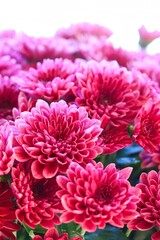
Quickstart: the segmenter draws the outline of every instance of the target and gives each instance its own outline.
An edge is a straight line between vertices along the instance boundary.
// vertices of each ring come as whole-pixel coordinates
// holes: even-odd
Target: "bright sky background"
[[[14,29],[18,31],[22,31],[30,35],[39,36],[52,36],[57,29],[68,26],[73,23],[84,22],[84,21],[103,25],[111,29],[114,33],[113,40],[117,46],[122,46],[127,49],[134,49],[137,47],[138,37],[138,28],[143,24],[150,30],[160,30],[160,0],[0,0],[0,30],[9,29]]]

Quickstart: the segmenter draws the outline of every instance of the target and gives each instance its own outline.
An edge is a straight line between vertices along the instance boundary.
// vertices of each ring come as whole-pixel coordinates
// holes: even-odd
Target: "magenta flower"
[[[20,71],[21,67],[21,65],[17,63],[15,59],[10,57],[10,56],[7,55],[5,56],[0,57],[0,75],[5,76],[10,76],[8,77],[15,75]]]
[[[62,208],[59,200],[56,196],[56,191],[58,190],[58,186],[56,182],[55,178],[38,180],[34,179],[31,173],[29,165],[18,164],[17,166],[12,168],[12,181],[11,185],[16,201],[17,205],[16,214],[17,219],[22,223],[23,222],[28,226],[34,229],[39,223],[43,227],[48,229],[53,228],[54,224],[59,224],[59,219],[58,214]]]
[[[3,124],[5,125],[0,125],[0,176],[4,175],[9,173],[13,165],[14,161],[13,144],[12,145],[13,137],[13,133],[11,128],[7,122]]]
[[[157,173],[157,172],[153,170],[148,173],[142,173],[140,177],[140,183],[136,185],[136,188],[141,190],[140,200],[137,205],[137,211],[139,212],[139,216],[128,223],[128,228],[133,230],[137,230],[144,231],[150,229],[154,227],[157,227],[157,229],[160,229],[160,215],[159,211],[160,195],[160,172]],[[159,240],[160,235],[160,231],[159,231],[152,235],[152,240]]]
[[[143,149],[139,155],[141,162],[141,168],[148,168],[156,166],[158,166],[159,170],[160,168],[160,148],[158,151],[151,153],[148,152],[144,150]]]
[[[135,119],[134,127],[133,132],[133,137],[132,135],[133,140],[147,151],[147,152],[152,153],[158,150],[159,150],[160,142],[160,109],[159,104],[160,104],[158,95],[156,95],[154,99],[149,99],[145,105],[140,109]]]
[[[15,203],[10,199],[13,199],[13,194],[11,189],[8,183],[6,182],[0,182],[0,239],[3,240],[9,239],[13,240],[17,240],[16,239],[13,233],[13,232],[19,230],[19,226],[15,223],[16,218],[15,213]]]
[[[57,31],[56,36],[59,36],[64,38],[69,39],[71,38],[76,40],[80,42],[85,41],[87,41],[85,40],[92,37],[101,38],[108,38],[112,35],[112,31],[105,27],[97,24],[93,24],[85,22],[81,22],[83,23],[73,24],[67,28],[63,28]]]
[[[50,229],[45,233],[44,238],[39,235],[36,235],[35,238],[34,236],[32,240],[68,240],[70,239],[68,237],[68,233],[64,233],[59,235],[59,234],[56,228],[52,228],[54,229]],[[69,240],[71,240],[84,240],[80,237],[74,237]]]
[[[66,59],[65,60],[61,59],[57,59],[53,60],[49,59],[45,59],[42,63],[37,63],[37,68],[31,68],[27,71],[21,72],[19,77],[15,77],[15,81],[17,80],[20,85],[21,90],[32,96],[32,97],[44,99],[50,102],[60,100],[60,98],[64,97],[67,92],[73,87],[74,83],[74,77],[73,73],[75,72],[75,68],[73,64],[70,60]]]
[[[22,112],[19,119],[15,120],[16,127],[19,131],[19,135],[16,137],[17,145],[14,149],[16,160],[21,162],[32,161],[31,170],[34,177],[38,179],[45,178],[50,178],[56,175],[58,171],[65,173],[69,165],[73,161],[84,165],[89,162],[92,162],[102,150],[97,144],[98,137],[101,132],[100,124],[99,120],[89,119],[86,110],[83,108],[78,108],[74,105],[69,106],[62,100],[56,103],[49,104],[42,100],[38,100],[36,107],[31,109],[31,112]]]
[[[90,117],[101,119],[105,114],[108,119],[109,123],[114,126],[119,126],[122,124],[127,124],[134,119],[137,110],[136,105],[136,100],[139,93],[135,90],[133,91],[131,87],[132,78],[132,74],[124,68],[119,67],[119,65],[115,62],[111,62],[103,61],[99,63],[95,61],[88,61],[87,63],[83,62],[82,63],[77,71],[76,75],[76,79],[78,83],[77,91],[75,91],[77,103],[83,107],[84,105],[88,112]]]
[[[3,78],[0,74],[0,119],[5,118],[3,119],[11,120],[13,119],[12,112],[13,108],[18,106],[18,96],[20,91],[17,84],[10,78],[6,76],[4,77]]]
[[[136,204],[139,200],[139,196],[140,192],[138,188],[132,187],[127,179],[128,179],[131,173],[132,168],[125,168],[122,170],[117,170],[114,164],[109,164],[104,170],[103,164],[99,162],[98,164],[87,164],[85,168],[84,168],[77,163],[71,163],[67,171],[67,176],[57,176],[57,180],[58,184],[61,188],[57,193],[57,195],[61,200],[64,210],[60,218],[62,223],[67,223],[73,221],[81,225],[83,229],[93,233],[98,228],[103,229],[107,223],[117,227],[124,227],[124,224],[138,215],[136,211]]]

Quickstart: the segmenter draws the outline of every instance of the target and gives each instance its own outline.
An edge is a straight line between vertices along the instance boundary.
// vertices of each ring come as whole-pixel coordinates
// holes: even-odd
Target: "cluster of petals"
[[[11,128],[7,122],[3,124],[5,125],[0,125],[0,176],[2,176],[9,173],[13,165],[14,161],[13,144],[13,133]]]
[[[16,239],[13,233],[13,232],[19,230],[19,226],[15,223],[16,218],[15,211],[15,204],[13,200],[11,202],[11,199],[13,199],[13,194],[11,189],[8,183],[6,182],[0,182],[0,239],[3,240],[9,239],[13,240],[17,240]]]
[[[97,24],[93,24],[85,22],[81,22],[83,23],[73,24],[70,27],[66,28],[59,29],[56,33],[56,36],[59,36],[65,38],[71,38],[81,42],[82,41],[84,41],[90,37],[95,37],[99,38],[103,37],[108,38],[112,35],[112,31],[109,29],[103,26],[101,26]]]
[[[54,60],[50,59],[46,59],[41,63],[37,63],[37,64],[36,68],[31,68],[27,71],[22,71],[19,75],[19,76],[14,78],[14,80],[18,82],[20,86],[20,89],[24,92],[30,94],[30,96],[37,98],[40,98],[50,102],[53,101],[57,101],[64,97],[69,90],[73,87],[74,83],[74,77],[73,73],[75,72],[75,67],[73,63],[68,59],[63,59],[59,58],[61,59],[56,59]]]
[[[139,111],[135,119],[134,124],[133,134],[132,137],[135,142],[146,150],[147,152],[152,153],[159,150],[160,142],[160,99],[158,95],[154,95],[156,96],[154,98],[150,98]]]
[[[157,172],[153,170],[148,173],[143,172],[140,177],[140,183],[136,185],[136,188],[141,190],[140,200],[137,204],[137,211],[139,212],[139,216],[128,223],[128,228],[132,230],[138,230],[143,231],[151,229],[155,227],[160,228],[160,215],[159,211],[160,205],[160,172],[157,173]],[[152,235],[152,240],[159,240],[160,238],[160,231],[158,231]]]
[[[61,175],[57,176],[57,182],[61,189],[57,193],[57,195],[61,200],[64,210],[60,218],[62,223],[67,223],[73,221],[81,225],[83,229],[93,233],[97,228],[101,229],[105,228],[106,224],[110,224],[117,227],[123,228],[125,223],[134,218],[138,217],[136,210],[139,199],[140,190],[136,188],[131,186],[128,180],[132,170],[132,168],[128,167],[121,170],[116,169],[115,164],[110,164],[105,168],[101,162],[93,164],[89,163],[84,168],[77,163],[71,163],[67,171],[67,176]]]
[[[157,166],[159,170],[160,168],[160,149],[152,153],[150,153],[144,150],[141,151],[139,155],[141,162],[141,168],[149,168]]]
[[[39,235],[34,236],[32,240],[68,240],[70,239],[68,237],[68,233],[65,233],[59,234],[56,228],[51,228],[53,229],[49,229],[45,234],[44,237],[43,237]],[[80,237],[74,237],[69,240],[72,240],[82,240],[82,238]]]
[[[139,29],[139,36],[140,38],[139,43],[142,48],[144,48],[153,41],[158,38],[160,38],[160,31],[151,31],[147,30],[145,26],[143,24]]]
[[[33,229],[39,224],[42,227],[48,229],[53,228],[54,224],[59,224],[59,218],[58,214],[62,208],[59,200],[56,196],[56,191],[59,189],[57,184],[55,178],[47,179],[42,179],[38,180],[33,177],[30,170],[30,164],[20,164],[12,168],[12,181],[11,185],[14,196],[17,204],[17,208],[15,212],[16,216],[20,223],[24,223],[28,226]]]
[[[136,84],[132,87],[133,78],[133,74],[125,68],[120,67],[115,61],[108,62],[104,61],[99,62],[93,61],[83,62],[79,62],[79,66],[76,74],[76,78],[77,88],[75,87],[74,89],[76,97],[76,103],[80,105],[85,107],[90,117],[93,118],[100,119],[102,123],[101,126],[104,132],[102,132],[100,142],[103,147],[104,153],[111,153],[122,148],[127,146],[131,144],[131,140],[128,135],[127,129],[128,125],[132,122],[138,111],[139,107],[139,102],[138,104],[136,100],[140,98],[140,92],[138,87],[136,88]],[[115,137],[116,130],[119,131],[121,127],[120,135]],[[112,149],[112,142],[114,142],[114,145]]]
[[[5,118],[3,119],[12,120],[13,118],[12,112],[13,108],[18,106],[18,96],[20,91],[17,83],[13,81],[10,77],[6,76],[4,76],[4,77],[0,75],[0,119]]]
[[[5,76],[10,76],[8,77],[18,74],[19,70],[20,72],[21,66],[21,65],[17,63],[15,58],[12,58],[8,55],[4,55],[6,56],[1,56],[0,59],[0,75]]]
[[[90,119],[84,107],[77,108],[74,104],[68,106],[66,102],[62,100],[58,102],[52,102],[50,105],[46,102],[42,100],[38,100],[35,107],[32,108],[31,111],[26,111],[21,113],[19,118],[15,120],[15,124],[19,132],[18,136],[16,138],[17,143],[14,148],[15,158],[17,161],[22,162],[31,161],[31,171],[34,177],[38,179],[45,178],[50,178],[56,175],[58,171],[65,173],[71,161],[77,162],[83,165],[91,161],[98,156],[97,155],[102,153],[102,149],[97,145],[98,137],[102,130],[100,126],[100,121],[95,119]]]

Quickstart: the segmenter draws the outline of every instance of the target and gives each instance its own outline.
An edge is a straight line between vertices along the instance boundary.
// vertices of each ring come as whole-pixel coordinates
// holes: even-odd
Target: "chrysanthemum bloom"
[[[56,182],[55,178],[47,179],[36,180],[32,175],[30,169],[30,165],[22,164],[21,163],[12,168],[12,181],[11,185],[16,201],[17,205],[16,214],[17,219],[22,223],[23,222],[29,227],[34,229],[38,224],[45,228],[49,229],[54,227],[54,224],[59,224],[59,219],[58,214],[62,208],[59,200],[56,195],[56,191],[58,190],[58,186]]]
[[[18,106],[17,108],[13,108],[12,113],[14,119],[15,119],[20,117],[20,113],[26,111],[30,111],[34,106],[35,108],[35,105],[37,101],[38,100],[32,97],[28,97],[27,94],[23,93],[25,92],[20,92],[18,96]]]
[[[160,100],[158,95],[153,99],[149,99],[145,105],[140,109],[135,119],[133,132],[133,136],[132,137],[135,142],[146,150],[147,152],[152,153],[158,150],[159,150],[160,142]]]
[[[85,108],[78,108],[74,105],[68,106],[65,101],[61,100],[61,101],[49,104],[42,100],[38,100],[36,107],[31,109],[31,112],[22,112],[19,119],[15,120],[16,127],[19,131],[19,135],[16,137],[17,145],[14,149],[16,160],[21,162],[32,161],[31,170],[34,177],[39,179],[44,178],[51,178],[59,171],[65,173],[71,161],[77,162],[84,165],[89,162],[92,162],[95,157],[102,152],[101,148],[97,146],[98,137],[102,130],[100,127],[100,121],[88,118]]]
[[[160,230],[160,214],[159,210],[160,206],[160,172],[156,173],[158,172],[151,170],[148,174],[146,173],[142,173],[140,177],[140,183],[136,185],[136,188],[141,190],[140,200],[137,205],[137,211],[138,211],[140,215],[136,218],[132,220],[128,223],[128,228],[132,230],[138,230],[143,231],[154,228],[155,227]],[[160,238],[160,231],[159,231],[152,235],[152,240],[159,240]]]
[[[15,75],[20,71],[21,67],[21,65],[17,63],[15,59],[10,57],[11,56],[6,55],[8,56],[4,56],[0,57],[0,75],[5,76],[10,76],[8,77]]]
[[[158,151],[151,153],[148,152],[144,150],[141,151],[139,155],[141,162],[141,168],[148,168],[156,166],[160,169],[160,148]]]
[[[4,77],[0,76],[0,118],[9,119],[7,120],[12,120],[13,118],[12,114],[12,110],[13,108],[18,106],[18,96],[20,91],[17,84],[10,78],[6,76]]]
[[[76,79],[78,83],[77,91],[75,92],[76,96],[76,101],[79,105],[84,106],[87,110],[90,117],[101,119],[105,115],[107,116],[110,124],[114,126],[119,126],[122,124],[126,124],[130,123],[133,119],[136,113],[136,100],[139,95],[139,91],[132,91],[131,86],[132,78],[132,74],[124,68],[119,67],[116,61],[111,62],[103,61],[99,63],[93,60],[86,62],[81,63],[84,64],[78,68],[76,75]]]
[[[57,101],[64,96],[73,87],[74,83],[74,77],[73,73],[75,72],[75,68],[73,63],[70,60],[66,59],[57,59],[53,60],[49,59],[45,59],[42,63],[37,63],[37,68],[31,68],[27,71],[21,72],[20,76],[16,78],[15,76],[15,82],[17,78],[17,80],[20,85],[21,90],[31,95],[32,97],[44,99],[51,102],[52,101]]]
[[[13,133],[8,123],[4,123],[6,124],[0,126],[0,176],[4,175],[9,173],[13,165],[14,161],[13,147],[12,143],[13,139]]]
[[[133,120],[138,110],[137,100],[139,97],[139,90],[135,89],[132,89],[131,84],[133,77],[131,72],[127,71],[127,69],[119,67],[119,66],[115,61],[111,62],[103,61],[99,63],[94,61],[89,61],[86,63],[84,62],[80,64],[76,74],[77,90],[75,87],[76,102],[81,106],[85,107],[90,117],[93,118],[100,119],[102,123],[101,127],[104,129],[105,133],[100,136],[102,141],[103,148],[105,153],[109,153],[113,152],[127,146],[131,144],[127,131],[127,127]],[[114,132],[119,131],[122,126],[122,131],[119,136],[115,137],[118,139],[114,139],[115,144],[114,148],[109,150],[110,145],[105,147],[105,144],[110,144],[109,139],[112,141],[112,137],[111,133],[113,133],[115,138]],[[105,123],[103,122],[105,117]],[[110,138],[108,139],[108,135]],[[107,150],[108,147],[109,152]]]
[[[100,162],[97,164],[87,164],[85,168],[84,168],[77,163],[71,163],[67,171],[67,176],[57,176],[57,181],[62,190],[58,191],[57,194],[60,199],[65,210],[62,214],[60,218],[62,223],[67,223],[73,221],[81,225],[83,229],[93,233],[98,228],[103,229],[107,223],[120,228],[124,227],[124,224],[138,215],[136,211],[136,205],[139,200],[139,196],[140,192],[137,188],[131,186],[128,180],[127,180],[131,174],[132,168],[129,167],[122,170],[117,170],[114,164],[110,164],[104,169],[104,165]]]
[[[148,31],[144,25],[140,27],[139,30],[139,36],[140,38],[139,43],[142,48],[148,47],[146,46],[149,44],[154,40],[160,37],[160,32],[158,31]]]
[[[97,24],[93,24],[85,22],[81,22],[83,23],[73,24],[70,27],[66,28],[59,29],[56,34],[56,36],[59,36],[67,39],[70,38],[74,39],[80,42],[85,40],[91,37],[104,38],[108,38],[112,35],[112,31],[105,27]]]
[[[32,240],[68,240],[70,239],[68,237],[68,233],[64,233],[59,235],[59,234],[56,228],[52,228],[54,229],[50,229],[45,233],[44,237],[41,237],[40,235],[36,235],[35,238],[34,236]],[[71,240],[84,240],[80,237],[74,237],[69,240]]]
[[[15,204],[12,200],[11,202],[11,198],[13,198],[13,194],[11,189],[8,183],[4,182],[0,182],[0,239],[3,240],[9,239],[13,240],[17,240],[12,232],[17,231],[19,228],[19,226],[14,222],[16,218],[15,213]]]

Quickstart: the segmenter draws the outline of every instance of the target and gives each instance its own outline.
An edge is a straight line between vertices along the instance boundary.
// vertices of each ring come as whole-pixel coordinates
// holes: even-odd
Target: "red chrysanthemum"
[[[0,182],[0,239],[3,240],[9,239],[13,240],[17,240],[12,232],[17,231],[19,228],[19,226],[14,222],[16,218],[15,213],[15,204],[12,200],[11,202],[11,198],[13,198],[13,194],[11,189],[8,183],[4,182]]]
[[[44,237],[41,237],[40,235],[36,235],[35,238],[34,236],[32,240],[68,240],[70,239],[68,237],[68,233],[64,233],[59,235],[59,234],[56,228],[52,228],[54,229],[50,229],[45,233]],[[74,237],[69,240],[71,240],[84,240],[80,237]]]
[[[19,119],[14,120],[20,134],[16,137],[17,142],[17,146],[14,148],[16,160],[21,162],[32,161],[31,170],[34,177],[39,179],[44,178],[51,178],[59,171],[65,173],[71,161],[77,162],[84,165],[89,162],[92,162],[95,157],[102,152],[101,148],[97,146],[98,137],[102,130],[100,127],[100,121],[89,119],[85,108],[78,108],[74,105],[68,106],[65,101],[62,100],[58,102],[49,104],[42,100],[38,100],[36,107],[31,109],[31,112],[22,112]]]
[[[14,161],[13,147],[12,143],[13,139],[13,133],[7,122],[3,124],[5,125],[0,125],[0,176],[4,175],[9,173],[13,165]]]
[[[18,85],[8,77],[6,76],[4,77],[0,76],[0,119],[2,118],[10,120],[14,119],[13,118],[12,114],[12,110],[13,108],[18,106],[18,96],[19,92]]]
[[[56,196],[56,191],[58,190],[58,186],[56,182],[55,178],[47,179],[42,179],[38,180],[33,178],[29,165],[24,165],[20,163],[15,167],[17,168],[12,167],[12,181],[11,186],[17,203],[18,209],[16,209],[16,216],[18,220],[22,223],[23,222],[31,228],[35,228],[38,224],[45,228],[49,229],[54,227],[54,224],[59,224],[59,219],[58,214],[62,208],[59,200]]]
[[[61,221],[65,223],[73,221],[81,225],[83,229],[88,231],[93,232],[98,228],[102,229],[108,223],[114,226],[121,227],[130,220],[138,215],[136,211],[136,204],[139,199],[139,190],[134,187],[132,187],[127,179],[129,178],[132,168],[125,168],[122,170],[117,170],[114,164],[109,164],[104,170],[103,164],[99,162],[98,164],[92,164],[90,163],[84,168],[77,163],[71,163],[67,171],[67,176],[57,176],[57,181],[62,190],[58,191],[57,194],[60,199],[65,210],[60,217]]]
[[[136,188],[141,190],[140,200],[137,205],[137,210],[139,213],[139,217],[136,218],[132,220],[128,223],[128,228],[133,230],[137,230],[144,231],[150,229],[154,227],[160,228],[160,211],[159,213],[160,205],[160,172],[157,173],[157,172],[153,170],[148,173],[142,173],[140,177],[140,183],[136,185]],[[152,235],[152,240],[159,240],[160,235],[160,231]]]
[[[74,64],[68,59],[57,59],[53,60],[49,59],[45,59],[42,63],[37,63],[37,67],[35,68],[31,68],[27,71],[21,72],[19,77],[16,77],[15,80],[17,80],[20,85],[21,90],[29,94],[33,97],[44,99],[51,102],[60,100],[73,86],[74,84],[74,76],[73,74],[75,70]]]
[[[132,135],[133,140],[147,151],[150,153],[152,153],[158,150],[159,150],[160,142],[160,101],[158,96],[154,96],[156,97],[153,99],[149,99],[145,105],[140,109],[135,119],[134,127],[133,132],[133,137]]]

